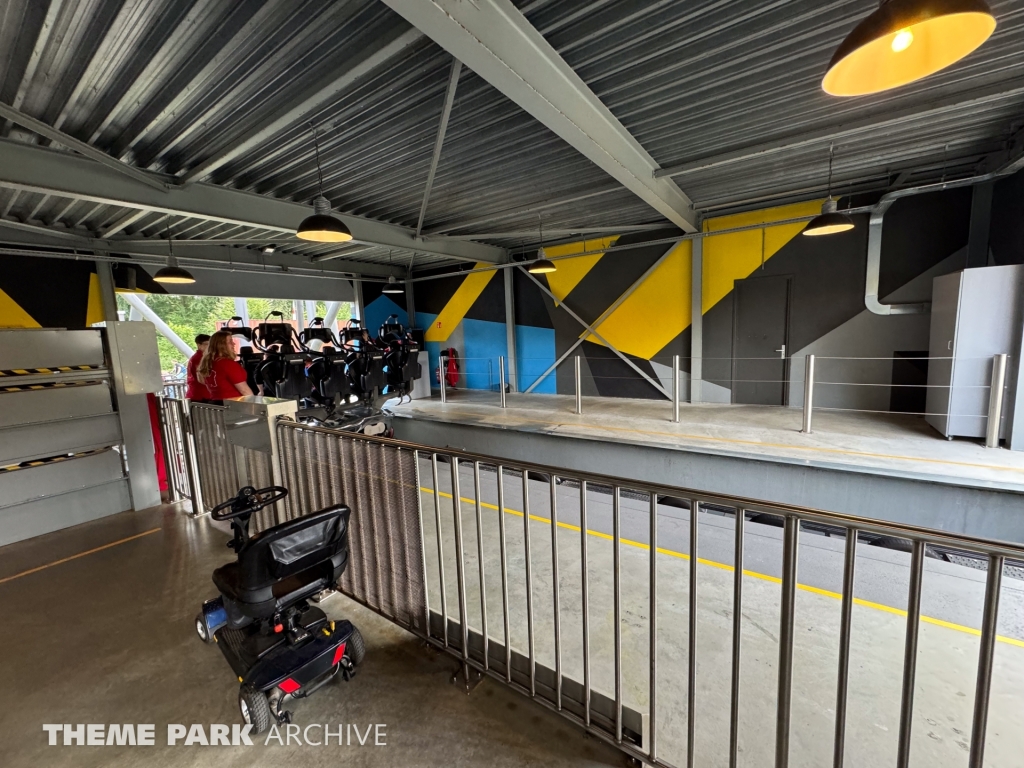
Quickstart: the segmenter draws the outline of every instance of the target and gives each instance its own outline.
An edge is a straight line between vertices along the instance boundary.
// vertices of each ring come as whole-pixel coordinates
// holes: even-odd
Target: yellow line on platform
[[[91,554],[155,533],[161,530],[160,528],[156,528],[128,537],[82,552],[15,574],[11,576],[0,578],[0,584],[14,580]]]
[[[981,635],[980,630],[966,626],[923,615],[919,618],[922,622],[977,636]],[[903,617],[908,616],[905,610],[854,597],[854,604]],[[797,583],[797,589],[838,600],[842,600],[842,595],[832,591]],[[743,575],[777,584],[782,584],[781,578],[745,569]],[[731,565],[703,558],[698,558],[698,563],[732,572],[735,568]],[[685,560],[690,560],[690,555],[658,546],[657,553]],[[620,537],[620,542],[625,545],[649,551],[649,545],[644,543]],[[1004,636],[996,636],[999,642],[1024,648],[1024,641]],[[606,540],[615,540],[612,535],[589,529],[586,534]],[[556,526],[580,533],[581,527],[559,521]],[[530,520],[550,525],[551,519],[531,514]],[[523,512],[506,507],[505,512],[518,517],[523,517]],[[480,507],[500,511],[498,506],[482,501]],[[476,500],[460,496],[461,503],[476,505]],[[437,494],[444,498],[452,499],[452,494],[441,491]],[[433,495],[433,489],[421,487],[421,492]]]

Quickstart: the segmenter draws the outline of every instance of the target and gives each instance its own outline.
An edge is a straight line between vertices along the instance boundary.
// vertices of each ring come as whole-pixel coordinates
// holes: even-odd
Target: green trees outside
[[[195,336],[202,333],[211,334],[216,330],[218,322],[228,321],[235,313],[234,298],[224,297],[150,294],[145,297],[147,305],[151,308],[189,345],[193,346]],[[294,320],[293,301],[285,299],[258,299],[247,299],[248,314],[252,320],[263,319],[272,311],[282,312],[286,320]],[[176,363],[183,365],[187,362],[185,356],[159,333],[157,338],[162,370],[167,373],[173,371]],[[343,325],[351,316],[351,303],[342,303],[337,320]],[[127,320],[131,307],[118,295],[118,309],[123,311]],[[316,315],[323,317],[326,313],[326,303],[319,300],[316,304]]]

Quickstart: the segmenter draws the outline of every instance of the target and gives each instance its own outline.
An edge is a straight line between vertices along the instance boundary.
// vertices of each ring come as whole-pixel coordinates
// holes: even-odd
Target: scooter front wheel
[[[195,620],[195,628],[200,639],[205,643],[210,644],[213,642],[213,638],[210,634],[202,615],[198,615]]]

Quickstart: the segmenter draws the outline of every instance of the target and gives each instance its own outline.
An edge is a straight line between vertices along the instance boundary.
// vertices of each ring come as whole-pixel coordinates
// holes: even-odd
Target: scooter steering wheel
[[[218,505],[211,511],[211,517],[219,522],[253,514],[272,504],[285,498],[288,494],[288,490],[280,486],[271,486],[258,490],[250,486],[241,489],[237,496]]]

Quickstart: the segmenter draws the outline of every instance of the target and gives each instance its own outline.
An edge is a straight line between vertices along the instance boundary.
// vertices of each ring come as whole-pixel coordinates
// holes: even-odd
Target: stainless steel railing
[[[158,397],[164,462],[167,473],[169,497],[172,502],[190,499],[192,515],[199,514],[202,509],[196,474],[195,455],[188,413],[189,401],[163,396]]]
[[[838,768],[847,760],[852,629],[858,534],[869,533],[909,540],[911,549],[895,766],[910,765],[925,547],[937,545],[980,554],[987,566],[968,765],[982,768],[989,710],[1004,558],[1024,559],[1024,548],[901,524],[552,467],[279,421],[283,482],[291,488],[289,518],[341,501],[353,507],[352,565],[340,584],[343,592],[455,657],[466,680],[481,675],[503,682],[639,760],[655,766],[673,766],[668,753],[681,742],[681,731],[668,724],[685,719],[685,766],[697,765],[700,584],[722,569],[731,570],[731,672],[722,682],[729,685],[728,763],[736,767],[741,745],[741,702],[775,697],[775,746],[764,762],[787,768],[793,755],[793,694],[796,599],[800,556],[801,534],[823,525],[845,537],[831,763]],[[741,689],[744,631],[747,519],[753,516],[782,519],[779,621],[776,691]],[[665,689],[659,661],[680,656],[683,637],[658,635],[682,579],[659,580],[659,555],[664,556],[659,519],[669,510],[685,527],[688,552],[673,554],[686,560],[686,713],[671,701],[675,685]],[[216,407],[193,407],[203,498],[216,498],[225,474],[211,458],[221,454],[223,416]],[[705,571],[699,534],[711,515],[732,520],[732,561]],[[642,654],[631,629],[628,653],[622,631],[625,615],[647,614],[646,652]],[[594,643],[596,631],[605,646],[606,610],[610,613],[611,665]],[[626,677],[632,686],[646,678],[646,701],[626,700]],[[636,551],[646,551],[646,579],[638,578]],[[629,500],[630,531],[623,533],[623,500]],[[593,565],[600,557],[610,559],[611,577]],[[611,553],[596,552],[589,539],[611,544]],[[603,630],[595,630],[594,605],[602,606],[598,619]],[[513,516],[522,516],[522,527],[507,525]],[[510,495],[519,497],[521,510],[514,510]],[[646,529],[636,521],[646,508]]]

